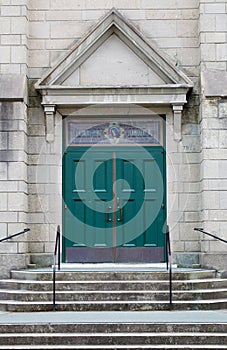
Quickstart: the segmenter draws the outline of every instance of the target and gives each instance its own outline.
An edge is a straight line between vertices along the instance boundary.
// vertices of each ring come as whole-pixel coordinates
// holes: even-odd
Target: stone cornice
[[[75,105],[105,104],[103,105],[112,104],[116,105],[121,104],[147,104],[155,106],[177,105],[183,105],[187,103],[186,95],[189,90],[188,86],[166,86],[147,87],[115,88],[111,87],[107,88],[100,88],[96,87],[90,88],[76,88],[56,87],[42,90],[42,105],[54,105],[58,106],[69,105],[71,106]]]

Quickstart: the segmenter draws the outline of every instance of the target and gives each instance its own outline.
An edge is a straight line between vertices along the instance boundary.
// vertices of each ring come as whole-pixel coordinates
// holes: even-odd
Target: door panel
[[[165,159],[162,147],[104,147],[93,147],[89,149],[85,147],[68,147],[67,152],[64,156],[63,166],[64,186],[63,193],[65,204],[64,209],[64,220],[63,259],[67,262],[74,262],[79,261],[84,262],[127,261],[164,261],[165,242],[163,231],[165,219],[165,209],[162,205],[165,201]]]
[[[103,161],[103,153],[94,151],[86,157],[82,158],[86,150],[75,150],[74,148],[73,152],[69,151],[64,158],[64,180],[65,186],[64,197],[65,201],[64,212],[64,226],[65,230],[64,235],[67,239],[65,249],[69,246],[80,247],[93,247],[97,246],[104,247],[112,244],[112,238],[108,233],[108,229],[112,224],[106,220],[106,203],[111,200],[111,189],[112,185],[111,180],[111,167]],[[92,179],[89,174],[96,174]]]

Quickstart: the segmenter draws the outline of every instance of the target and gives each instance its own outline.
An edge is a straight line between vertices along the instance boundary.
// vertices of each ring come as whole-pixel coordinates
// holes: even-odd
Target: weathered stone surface
[[[24,100],[26,96],[27,87],[26,84],[26,76],[22,75],[0,75],[0,102],[3,98],[3,100]]]
[[[227,72],[223,71],[209,71],[205,72],[202,72],[202,88],[204,92],[205,96],[209,97],[218,96],[227,96]]]
[[[52,266],[53,262],[53,254],[47,253],[40,254],[36,252],[36,254],[31,254],[31,263],[35,264],[40,267],[43,267]]]
[[[122,85],[143,85],[141,86],[164,84],[163,80],[156,74],[141,60],[120,40],[113,34],[94,54],[90,56],[88,60],[80,67],[80,72],[76,75],[71,76],[69,80],[64,81],[64,85],[102,85],[106,86],[115,85],[117,86]]]
[[[4,253],[6,254],[1,254],[0,257],[1,268],[0,273],[1,278],[9,278],[10,276],[10,271],[13,269],[20,269],[26,268],[26,267],[29,262],[29,256],[26,254],[7,254],[7,252]],[[3,244],[5,243],[0,243]]]
[[[191,267],[191,266],[200,264],[199,253],[176,253],[175,256],[176,262],[179,267]]]
[[[210,252],[212,253],[206,253],[202,254],[201,259],[201,263],[203,267],[226,271],[227,269],[227,254],[220,252],[218,254],[214,253]]]
[[[61,217],[60,205],[52,205],[50,213],[49,203],[61,202],[61,187],[62,127],[62,116],[69,114],[98,116],[117,115],[148,115],[148,107],[155,113],[166,114],[167,192],[168,203],[167,216],[171,229],[173,244],[178,261],[186,266],[198,262],[200,238],[192,232],[194,225],[204,225],[218,232],[223,232],[223,223],[227,207],[226,191],[227,127],[227,103],[226,42],[227,28],[225,0],[164,0],[160,2],[153,0],[85,0],[1,0],[0,41],[1,45],[0,68],[0,162],[0,190],[2,197],[0,208],[0,227],[7,232],[28,220],[34,231],[31,235],[30,250],[34,253],[51,252],[54,238],[53,229]],[[126,107],[114,108],[108,104],[103,107],[97,106],[80,110],[82,101],[81,95],[77,102],[80,106],[74,106],[68,111],[66,103],[60,115],[58,107],[55,118],[54,143],[48,145],[45,140],[46,128],[44,114],[39,94],[34,88],[34,83],[54,64],[59,62],[84,36],[114,5],[130,24],[134,25],[147,41],[161,49],[160,55],[176,66],[180,72],[185,72],[194,82],[194,89],[187,97],[189,101],[184,109],[182,119],[182,139],[179,143],[174,140],[173,115],[169,107],[137,106],[132,107],[128,102],[133,102],[134,96],[114,96],[112,102],[124,103]],[[161,79],[149,69],[143,55],[138,58],[136,47],[113,37],[97,49],[89,53],[63,84],[77,86],[97,83],[110,86],[140,84],[144,86],[163,83]],[[208,240],[202,243],[201,251],[224,251],[224,246],[212,245]],[[27,86],[26,75],[29,79],[29,103],[30,107],[27,118],[26,102]],[[26,252],[26,244],[20,242],[21,246],[17,246],[18,252]],[[99,95],[95,103],[106,103],[106,99]],[[24,210],[27,210],[27,187],[29,191],[28,219]],[[154,96],[153,103],[158,103],[158,97]],[[217,268],[221,261],[217,258]],[[65,66],[72,64],[67,61]],[[56,173],[58,177],[54,184]]]

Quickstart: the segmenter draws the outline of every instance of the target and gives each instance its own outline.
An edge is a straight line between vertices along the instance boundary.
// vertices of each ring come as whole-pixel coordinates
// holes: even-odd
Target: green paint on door
[[[143,146],[111,146],[73,147],[69,146],[63,158],[63,195],[64,199],[63,212],[63,262],[104,262],[108,261],[125,262],[156,262],[165,260],[165,222],[166,218],[165,153],[162,146],[149,147]]]

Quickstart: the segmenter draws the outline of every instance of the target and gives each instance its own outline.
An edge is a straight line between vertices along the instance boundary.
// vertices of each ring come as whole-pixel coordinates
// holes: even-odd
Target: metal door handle
[[[116,220],[119,222],[123,221],[123,208],[121,207],[116,208],[119,210],[120,215],[118,219]]]
[[[118,222],[121,222],[123,219],[123,210],[120,206],[120,199],[121,198],[117,197],[117,210],[119,211],[120,215],[117,219]]]
[[[106,210],[106,220],[107,222],[111,222],[112,220],[112,218],[110,218],[109,213],[109,212],[112,208],[110,205]]]

